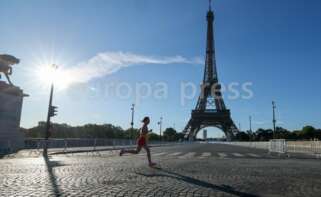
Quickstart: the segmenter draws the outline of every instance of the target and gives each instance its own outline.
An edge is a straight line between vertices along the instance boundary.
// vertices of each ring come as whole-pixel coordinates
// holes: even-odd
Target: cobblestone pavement
[[[53,156],[46,159],[41,157],[0,159],[0,196],[299,196],[320,196],[321,190],[321,161],[314,159],[282,159],[270,157],[263,157],[257,153],[247,153],[248,157],[239,156],[247,154],[239,148],[236,150],[242,153],[229,157],[220,157],[220,154],[215,155],[210,151],[216,146],[201,145],[197,146],[188,145],[184,146],[154,149],[154,160],[159,163],[162,169],[147,168],[145,154],[119,157],[115,151],[100,155],[65,155]],[[220,151],[224,151],[224,147],[220,147]],[[230,155],[227,151],[225,155]]]

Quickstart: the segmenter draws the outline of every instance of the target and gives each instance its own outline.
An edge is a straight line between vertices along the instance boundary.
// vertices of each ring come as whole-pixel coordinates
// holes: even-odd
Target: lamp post
[[[252,116],[249,116],[249,130],[251,134],[252,132]]]
[[[160,134],[159,132],[160,140],[161,143],[162,139],[162,122],[163,118],[161,116],[160,118],[160,122],[159,120],[158,124],[160,128],[160,132],[159,130]]]
[[[254,136],[252,130],[252,116],[249,116],[249,130],[250,140],[251,142],[254,138]]]
[[[276,126],[276,122],[275,113],[276,105],[274,101],[272,101],[272,105],[273,115],[273,121],[272,119],[273,125],[273,140],[275,138]]]
[[[135,138],[134,137],[134,118],[135,108],[135,104],[132,104],[131,111],[132,112],[131,115],[131,139]]]
[[[55,82],[51,81],[50,95],[48,107],[47,120],[46,124],[45,137],[45,142],[44,146],[43,155],[47,156],[47,152],[48,140],[50,135],[51,123],[50,121],[51,117],[58,115],[56,114],[57,110],[57,106],[53,106],[52,104],[54,88],[54,83]],[[58,66],[53,64],[52,67],[54,72],[58,67]]]

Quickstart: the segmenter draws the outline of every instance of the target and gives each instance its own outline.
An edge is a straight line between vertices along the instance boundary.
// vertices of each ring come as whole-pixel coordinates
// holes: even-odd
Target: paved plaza
[[[49,158],[35,157],[4,158],[0,160],[0,177],[1,185],[0,196],[274,196],[320,196],[321,190],[321,160],[313,159],[281,158],[269,155],[265,151],[226,145],[212,144],[192,144],[186,145],[152,148],[153,158],[162,168],[148,168],[144,152],[138,155],[132,155],[119,157],[117,151],[105,151],[98,154],[86,153],[58,155],[49,156]]]

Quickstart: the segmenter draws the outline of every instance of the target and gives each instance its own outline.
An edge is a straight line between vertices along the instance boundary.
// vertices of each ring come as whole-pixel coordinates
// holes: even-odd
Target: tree
[[[315,136],[317,139],[321,140],[321,129],[318,129],[314,132],[316,133]]]
[[[276,127],[275,138],[280,139],[290,139],[291,132],[281,127]]]
[[[249,141],[250,139],[250,137],[247,133],[243,132],[239,132],[238,134],[237,132],[236,138],[237,140],[242,141]]]
[[[255,140],[258,141],[268,141],[273,138],[273,131],[270,129],[268,129],[266,130],[261,128],[256,131],[256,136]]]
[[[53,128],[50,134],[51,138],[111,138],[128,139],[129,137],[129,133],[125,131],[120,127],[109,124],[98,125],[96,124],[85,124],[87,125],[73,127],[66,124],[62,124],[52,123]],[[45,126],[45,122],[39,122],[38,126],[31,128],[26,131],[26,137],[37,138],[43,138],[44,136]],[[137,133],[137,129],[135,129],[135,133]]]
[[[61,124],[56,123],[52,123],[52,128],[50,135],[51,138],[98,138],[131,139],[136,139],[139,135],[139,129],[134,128],[132,133],[131,128],[124,130],[121,127],[110,124],[104,124],[100,125],[96,124],[86,124],[82,126],[71,126],[65,123]],[[311,126],[305,126],[300,130],[290,131],[284,128],[280,127],[276,127],[275,137],[281,139],[299,140],[316,139],[321,139],[321,129],[316,129]],[[259,128],[255,133],[247,132],[241,132],[236,135],[236,139],[240,141],[267,141],[273,138],[273,131],[270,129],[265,129]],[[38,125],[32,128],[26,129],[20,128],[27,138],[44,138],[46,122],[42,121],[38,123]],[[178,133],[175,129],[171,128],[167,128],[163,133],[163,139],[169,141],[176,141],[180,139],[184,139],[184,133]],[[159,140],[159,136],[155,133],[150,133],[149,140]]]
[[[306,126],[304,127],[303,127],[301,132],[299,134],[302,140],[303,139],[314,139],[316,136],[316,129],[314,127],[310,126]]]
[[[184,140],[185,134],[181,132],[177,133],[176,137],[177,136],[176,138],[179,140]]]
[[[150,134],[149,132],[149,140],[152,141],[159,141],[160,139],[159,135],[158,135],[155,133],[151,132]]]
[[[177,133],[175,129],[171,128],[167,128],[163,133],[163,138],[167,141],[175,141],[179,138],[177,138]]]
[[[134,128],[132,129],[130,128],[124,131],[124,138],[129,139],[137,139],[139,135],[139,129]]]

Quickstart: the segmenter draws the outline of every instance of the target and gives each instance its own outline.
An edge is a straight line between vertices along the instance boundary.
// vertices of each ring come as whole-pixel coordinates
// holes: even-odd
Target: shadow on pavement
[[[56,177],[53,172],[53,168],[57,166],[60,166],[58,162],[56,162],[50,161],[50,157],[49,159],[48,154],[43,154],[43,155],[45,162],[48,173],[49,178],[50,182],[51,185],[54,193],[54,196],[58,196],[57,197],[62,195],[62,194],[57,183]]]
[[[179,181],[183,181],[187,183],[192,184],[203,187],[219,191],[223,192],[237,196],[244,197],[258,197],[257,195],[246,193],[234,190],[232,187],[225,185],[216,185],[203,181],[187,176],[182,175],[177,173],[168,171],[160,168],[155,168],[158,170],[167,174],[159,173],[147,174],[136,172],[137,176],[138,175],[149,177],[165,177],[175,179]]]

